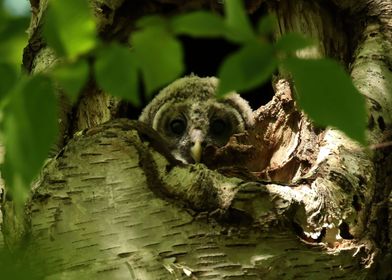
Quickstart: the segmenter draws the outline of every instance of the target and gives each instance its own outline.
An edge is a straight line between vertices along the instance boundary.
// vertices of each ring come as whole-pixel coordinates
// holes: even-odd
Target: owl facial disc
[[[236,93],[232,93],[221,99],[216,99],[215,94],[219,80],[213,77],[202,78],[192,75],[177,80],[162,90],[150,103],[143,111],[139,120],[149,125],[154,129],[159,132],[166,141],[174,156],[178,159],[186,163],[202,162],[203,149],[209,145],[220,147],[225,145],[233,134],[244,132],[247,129],[253,125],[253,113],[247,102]]]

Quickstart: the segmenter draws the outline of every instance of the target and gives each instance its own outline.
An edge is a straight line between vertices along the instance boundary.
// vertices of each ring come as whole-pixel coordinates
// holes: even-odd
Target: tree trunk
[[[292,1],[245,1],[252,18],[266,10],[276,13],[279,21],[278,36],[289,31],[297,31],[317,38],[320,42],[319,48],[298,55],[308,57],[331,56],[339,60],[351,74],[356,86],[366,98],[369,116],[368,131],[369,147],[363,148],[333,128],[317,129],[296,107],[288,81],[281,79],[275,83],[275,96],[269,103],[254,112],[257,123],[252,131],[233,137],[225,147],[206,151],[209,161],[204,164],[185,165],[175,160],[155,132],[135,121],[118,119],[120,102],[99,90],[92,81],[75,107],[62,103],[62,139],[59,143],[59,154],[47,164],[35,186],[28,207],[27,222],[20,224],[14,220],[12,203],[5,203],[4,240],[9,247],[16,247],[22,237],[29,236],[29,242],[25,245],[26,255],[36,273],[50,278],[133,279],[291,279],[295,278],[324,279],[390,279],[392,258],[392,155],[391,150],[392,92],[392,5],[389,0],[369,1]],[[176,0],[136,1],[91,1],[97,17],[101,38],[122,41],[133,31],[135,19],[142,15],[205,8],[221,11],[219,1],[197,0],[184,2]],[[57,59],[42,41],[39,28],[47,1],[30,1],[33,9],[29,46],[25,49],[24,64],[29,72],[47,71]],[[82,129],[82,133],[68,141],[73,133]]]

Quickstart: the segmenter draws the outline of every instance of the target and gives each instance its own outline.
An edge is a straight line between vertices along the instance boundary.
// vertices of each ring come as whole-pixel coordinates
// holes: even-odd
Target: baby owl
[[[233,92],[222,99],[215,99],[215,93],[218,83],[218,79],[214,77],[207,77],[203,78],[193,75],[176,80],[165,88],[148,104],[140,115],[139,120],[150,126],[161,134],[168,142],[172,149],[172,153],[177,159],[187,163],[191,163],[200,162],[203,150],[207,145],[213,145],[219,147],[224,146],[233,134],[240,133],[251,127],[254,121],[252,111],[248,103],[237,94]]]

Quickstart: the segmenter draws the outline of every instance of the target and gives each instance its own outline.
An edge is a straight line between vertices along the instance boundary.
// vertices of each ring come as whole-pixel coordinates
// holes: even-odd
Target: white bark
[[[130,121],[120,120],[92,129],[81,136],[71,141],[59,157],[48,164],[32,200],[31,215],[32,242],[28,252],[36,252],[33,260],[42,272],[43,266],[49,274],[49,278],[80,276],[107,279],[174,279],[178,278],[215,279],[237,278],[242,279],[291,279],[295,277],[315,277],[321,274],[326,277],[363,277],[364,271],[358,270],[364,252],[352,257],[359,248],[348,242],[343,242],[339,249],[326,247],[321,243],[315,246],[301,242],[290,228],[292,217],[306,212],[298,190],[274,184],[265,185],[255,182],[246,182],[236,178],[228,178],[208,169],[203,165],[178,165],[163,149],[159,152],[150,149],[156,145],[156,135],[138,131]],[[151,139],[147,143],[140,139]]]

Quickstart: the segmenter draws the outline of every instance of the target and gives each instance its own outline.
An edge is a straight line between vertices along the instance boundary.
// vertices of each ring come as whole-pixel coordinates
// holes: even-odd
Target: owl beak
[[[191,139],[193,144],[190,149],[191,156],[195,162],[200,162],[202,153],[202,146],[203,138],[201,130],[198,129],[194,129],[191,133]]]
[[[202,150],[201,143],[200,141],[196,141],[193,146],[192,146],[190,150],[191,152],[191,156],[195,162],[200,162]]]

